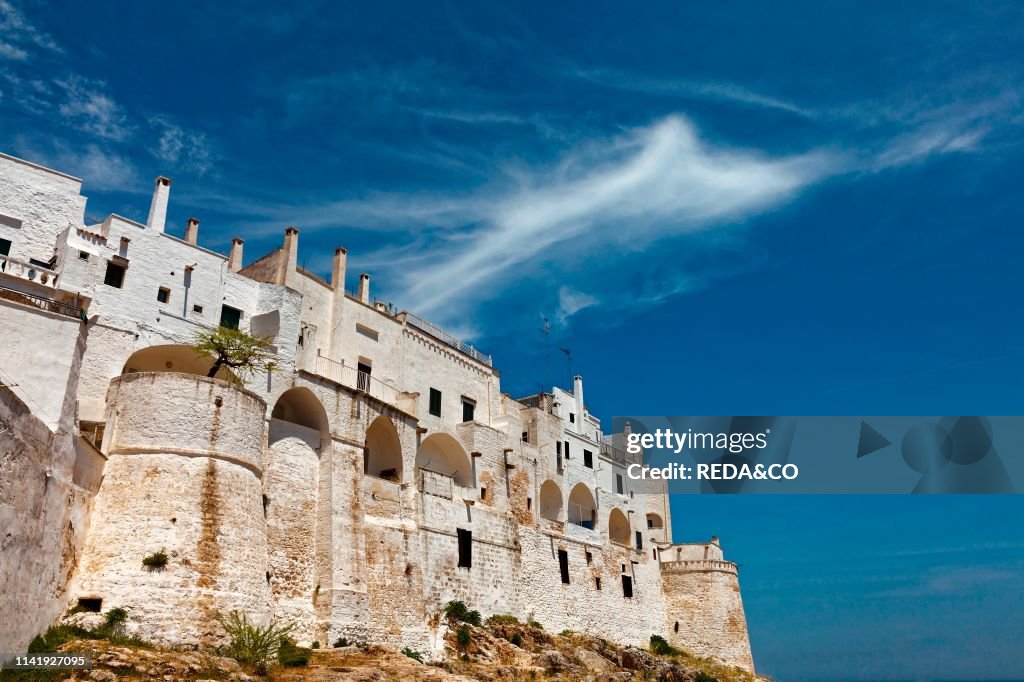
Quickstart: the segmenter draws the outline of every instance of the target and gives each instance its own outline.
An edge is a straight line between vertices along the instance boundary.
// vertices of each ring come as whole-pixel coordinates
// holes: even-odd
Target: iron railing
[[[407,324],[434,337],[470,357],[487,366],[492,366],[492,357],[479,351],[472,346],[451,335],[434,325],[411,313],[404,313]]]
[[[366,372],[359,371],[357,367],[351,367],[322,355],[318,352],[314,365],[314,373],[348,387],[356,389],[391,405],[397,405],[399,391],[398,389]]]
[[[643,464],[643,458],[641,453],[634,454],[629,452],[610,443],[602,442],[600,446],[601,455],[609,459],[612,459],[615,463],[623,465],[632,464]]]
[[[0,298],[27,305],[46,311],[85,321],[86,317],[82,308],[34,294],[27,293],[0,286]]]
[[[539,393],[516,399],[516,401],[528,407],[542,410],[552,414],[553,395],[549,393]]]

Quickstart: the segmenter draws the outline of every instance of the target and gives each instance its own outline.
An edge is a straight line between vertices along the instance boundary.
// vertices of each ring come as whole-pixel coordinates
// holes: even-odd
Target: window
[[[441,412],[442,395],[441,391],[434,388],[430,388],[429,397],[429,413],[434,416],[441,417]]]
[[[480,498],[483,502],[487,500],[487,488],[485,487],[481,487]]]
[[[527,431],[523,431],[522,434],[521,438],[522,442],[528,442],[529,440],[529,432]]]
[[[470,530],[461,529],[457,529],[458,545],[459,556],[458,561],[458,567],[463,567],[470,568],[472,564],[472,534]]]
[[[602,590],[601,589],[601,578],[599,577],[595,577],[595,586],[598,591]]]
[[[165,304],[169,302],[170,294],[170,289],[165,287],[159,287],[158,292],[157,299],[159,303]]]
[[[356,323],[356,329],[357,333],[376,342],[379,340],[379,333],[372,329],[361,324]]]
[[[616,474],[616,490],[617,494],[624,494],[623,479],[621,474]]]
[[[78,605],[82,611],[100,613],[102,606],[102,598],[88,598],[84,597],[78,599]]]
[[[105,275],[104,284],[112,287],[119,288],[123,288],[124,279],[126,268],[113,262],[108,262]]]
[[[0,239],[0,255],[9,255],[11,246],[12,246],[12,241],[5,239]]]
[[[369,392],[370,390],[370,378],[372,374],[372,368],[367,358],[367,362],[357,361],[357,389],[362,391]]]
[[[527,496],[526,503],[526,508],[528,511],[532,509],[532,498],[528,497]]]
[[[593,468],[593,453],[590,451],[585,449],[583,455],[584,453],[584,466],[589,468]]]
[[[635,546],[637,550],[642,550],[643,546],[642,537],[642,533],[639,531],[635,531]]]
[[[86,261],[90,260],[89,259],[89,253],[85,251],[79,251],[79,259]]]
[[[570,423],[575,423],[575,413],[569,413],[569,417]]]
[[[677,620],[674,624],[674,632],[678,633],[679,631],[679,623]]]
[[[633,598],[633,588],[632,577],[625,574],[621,576],[622,580],[623,596],[626,598]]]
[[[560,442],[556,442],[556,454],[560,456],[562,453],[562,443]]]
[[[566,584],[570,584],[568,560],[568,555],[566,550],[558,550],[558,556],[561,578],[562,583]]]
[[[220,322],[220,326],[230,329],[239,329],[241,319],[243,314],[241,310],[226,305],[222,305]]]
[[[462,421],[467,422],[473,421],[476,402],[471,399],[464,397],[462,399],[462,406],[463,410]]]
[[[648,516],[647,521],[647,528],[649,529],[653,529],[654,527],[654,520]]]
[[[193,307],[193,312],[197,313],[198,314],[202,314],[203,312],[203,306],[199,304],[194,304]]]
[[[658,558],[658,551],[655,547],[652,551],[652,558],[656,561]]]
[[[564,444],[564,454],[566,459],[570,459],[570,452],[569,441],[565,441]]]
[[[586,562],[588,565],[592,563],[593,557],[591,552],[589,551],[585,551],[585,556]]]

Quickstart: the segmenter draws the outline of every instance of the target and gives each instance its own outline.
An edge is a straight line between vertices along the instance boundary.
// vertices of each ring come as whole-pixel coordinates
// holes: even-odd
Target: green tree
[[[214,377],[222,367],[231,369],[242,381],[258,371],[267,370],[273,371],[275,357],[271,349],[271,338],[254,336],[240,330],[223,327],[211,329],[204,329],[197,333],[191,345],[196,352],[204,356],[212,357],[214,362],[207,376]]]

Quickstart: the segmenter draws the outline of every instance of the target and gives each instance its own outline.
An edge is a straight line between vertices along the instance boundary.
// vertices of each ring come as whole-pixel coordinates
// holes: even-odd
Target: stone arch
[[[609,514],[608,527],[609,539],[617,544],[629,546],[630,542],[630,524],[627,516],[618,508],[613,508]]]
[[[282,429],[274,428],[274,421],[284,422],[317,432],[319,436],[318,442],[312,444],[318,449],[330,440],[329,422],[326,411],[318,398],[310,389],[303,387],[296,387],[287,390],[278,397],[271,412],[271,443],[277,440],[276,433],[283,433]]]
[[[560,488],[553,480],[547,479],[541,486],[539,496],[539,512],[541,517],[547,519],[554,521],[558,521],[562,520],[563,514],[563,496]]]
[[[364,473],[373,476],[401,482],[403,471],[403,461],[401,444],[397,429],[391,419],[386,416],[382,415],[373,420],[366,432],[364,446]]]
[[[660,530],[664,528],[664,523],[660,515],[653,513],[647,513],[646,516],[647,524],[647,528],[651,530]]]
[[[167,344],[146,347],[136,351],[125,362],[121,374],[127,374],[141,372],[169,372],[207,376],[213,365],[213,359],[209,356],[200,353],[188,345]],[[215,376],[217,378],[239,383],[237,376],[226,367],[222,367]]]
[[[591,529],[597,529],[597,507],[593,493],[587,485],[581,482],[573,487],[569,495],[568,514],[569,522]]]
[[[430,435],[421,442],[417,450],[416,467],[451,477],[456,485],[469,487],[473,486],[472,464],[469,456],[458,441],[452,436],[446,433],[440,432]]]

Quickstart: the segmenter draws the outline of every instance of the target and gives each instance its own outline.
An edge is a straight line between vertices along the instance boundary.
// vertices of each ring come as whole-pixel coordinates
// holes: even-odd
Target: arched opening
[[[595,498],[589,488],[583,483],[578,483],[572,490],[569,497],[568,512],[568,522],[590,529],[596,529],[597,514]]]
[[[122,374],[145,372],[171,372],[206,376],[213,365],[213,359],[209,356],[201,354],[191,347],[184,345],[158,345],[141,349],[132,354],[126,362],[122,370]],[[238,379],[228,368],[222,367],[215,376],[217,378],[238,383]]]
[[[286,436],[299,436],[318,449],[329,440],[329,425],[326,411],[314,393],[306,387],[296,387],[288,390],[281,394],[271,411],[271,421],[270,444]],[[293,427],[300,427],[306,431],[305,433]],[[314,439],[312,432],[317,432]]]
[[[609,539],[617,544],[629,546],[630,541],[630,525],[627,516],[619,508],[613,508],[609,514],[608,525]]]
[[[647,528],[653,530],[659,530],[664,528],[663,522],[661,518],[658,514],[653,513],[649,513],[646,515],[647,523]]]
[[[540,488],[539,507],[540,517],[554,521],[560,521],[562,517],[563,499],[561,491],[558,485],[553,480],[546,480]]]
[[[445,433],[434,433],[423,440],[417,450],[416,467],[438,474],[450,477],[457,486],[472,487],[473,483],[471,460],[457,439]]]
[[[364,448],[364,473],[373,476],[398,482],[402,479],[403,466],[401,445],[397,430],[392,421],[387,417],[382,415],[377,417],[371,424],[366,433]]]

